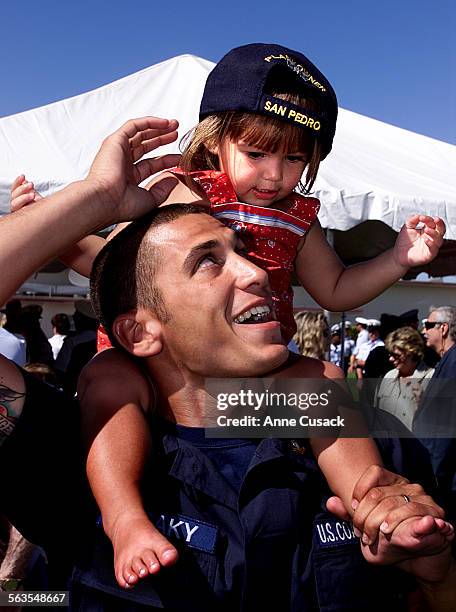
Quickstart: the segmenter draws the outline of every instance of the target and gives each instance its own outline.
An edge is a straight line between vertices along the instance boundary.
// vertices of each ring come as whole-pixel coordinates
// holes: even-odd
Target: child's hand
[[[431,262],[436,256],[443,242],[443,238],[446,231],[446,227],[444,222],[441,218],[422,215],[414,215],[409,218],[401,229],[393,249],[393,255],[395,262],[399,265],[407,268],[425,264]]]
[[[11,186],[11,197],[10,208],[11,212],[17,211],[17,210],[42,198],[42,196],[34,189],[34,185],[32,182],[28,182],[23,174],[14,180]]]
[[[357,483],[353,493],[355,513],[353,520],[356,532],[362,536],[361,547],[363,555],[368,562],[376,564],[401,563],[403,568],[423,580],[438,581],[444,578],[448,569],[450,558],[450,544],[454,537],[454,527],[443,519],[444,513],[431,497],[427,496],[420,485],[410,484],[406,479],[379,466],[371,466],[361,477]],[[341,519],[349,520],[349,515],[340,498],[332,497],[327,501],[327,508]]]
[[[420,485],[408,483],[399,483],[391,485],[372,488],[361,500],[353,517],[354,526],[362,536],[362,543],[370,546],[374,544],[380,532],[389,536],[404,520],[417,516],[421,517],[426,516],[443,519],[444,515],[443,509],[437,505],[431,497],[426,494]]]

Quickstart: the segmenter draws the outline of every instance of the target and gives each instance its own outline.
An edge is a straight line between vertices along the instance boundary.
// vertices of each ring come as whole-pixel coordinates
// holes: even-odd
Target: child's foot
[[[178,558],[178,552],[145,516],[134,516],[122,515],[116,522],[113,531],[112,543],[114,550],[114,566],[116,579],[122,588],[131,588],[142,578],[158,572],[162,566],[166,567],[174,564]]]

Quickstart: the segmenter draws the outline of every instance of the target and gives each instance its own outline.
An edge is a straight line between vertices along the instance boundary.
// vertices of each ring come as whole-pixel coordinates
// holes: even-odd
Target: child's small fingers
[[[430,236],[435,237],[439,237],[440,235],[436,228],[431,228],[433,227],[426,226],[423,230],[424,234]]]
[[[421,218],[419,214],[415,214],[406,219],[405,226],[409,229],[414,229],[419,222],[421,222]]]
[[[13,190],[11,192],[11,199],[13,199],[20,196],[34,191],[33,186],[33,184],[27,182],[20,185]]]
[[[12,212],[19,210],[21,208],[34,202],[34,194],[32,193],[27,193],[25,194],[15,198],[11,202],[10,208]]]
[[[436,223],[434,218],[428,215],[419,215],[419,223],[422,223],[426,225],[426,226],[435,227]]]
[[[411,527],[411,535],[417,538],[421,538],[435,533],[438,529],[436,522],[435,517],[430,515],[418,517]]]
[[[439,232],[437,228],[434,229],[430,228],[425,228],[424,233],[424,235],[426,235],[433,238],[435,241],[441,245],[443,242],[443,233]]]
[[[436,229],[442,237],[445,235],[446,231],[446,225],[444,221],[441,218],[438,217],[434,218]]]
[[[435,521],[440,533],[445,537],[452,539],[453,539],[455,531],[454,527],[452,524],[445,520],[440,518],[436,518]]]
[[[381,525],[380,526],[380,531],[385,534],[392,533],[397,526],[404,520],[413,516],[420,517],[441,518],[443,515],[443,511],[439,506],[426,504],[426,499],[424,498],[422,503],[412,501],[406,504],[401,505],[394,509],[385,516]],[[422,524],[426,525],[426,521]]]
[[[20,186],[25,180],[25,175],[22,174],[17,177],[14,180],[11,186],[10,191],[13,192],[13,190]]]
[[[443,240],[442,238],[438,236],[434,237],[426,234],[423,234],[423,239],[426,245],[430,248],[435,250],[435,253],[441,247]]]

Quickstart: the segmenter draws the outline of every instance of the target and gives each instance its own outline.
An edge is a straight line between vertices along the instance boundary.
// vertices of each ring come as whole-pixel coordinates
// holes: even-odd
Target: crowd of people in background
[[[51,318],[52,334],[48,339],[41,326],[43,307],[38,304],[23,305],[19,299],[11,299],[0,312],[0,354],[5,355],[17,364],[46,382],[71,393],[75,392],[78,377],[83,367],[96,354],[96,335],[97,323],[90,302],[83,300],[76,300],[74,313],[71,317],[64,313],[57,313]]]
[[[297,331],[289,348],[305,356],[327,360],[342,368],[348,378],[356,379],[361,398],[365,405],[391,413],[403,423],[408,430],[413,431],[413,422],[423,393],[434,374],[436,365],[452,345],[452,335],[456,329],[456,309],[452,307],[430,307],[430,317],[419,322],[417,308],[398,315],[382,313],[380,320],[356,317],[354,321],[344,320],[330,326],[324,312],[304,311],[296,313]],[[51,318],[52,334],[48,339],[40,325],[43,309],[39,304],[22,305],[19,299],[13,299],[0,311],[0,352],[30,372],[48,383],[74,393],[80,372],[96,352],[96,336],[97,322],[89,301],[76,300],[73,317],[58,312]],[[436,314],[440,318],[434,322],[431,315]]]
[[[454,403],[456,396],[456,306],[430,306],[427,318],[419,320],[417,308],[398,315],[383,313],[379,320],[357,317],[354,322],[346,321],[330,326],[322,313],[300,312],[295,315],[298,330],[294,339],[302,354],[317,355],[315,347],[319,347],[319,358],[327,359],[343,368],[349,382],[353,379],[356,397],[370,426],[375,422],[384,424],[386,414],[389,432],[398,437],[416,436],[427,449],[442,496],[440,500],[449,511],[450,517],[456,516],[456,420]]]
[[[348,379],[355,379],[361,404],[370,408],[385,411],[395,416],[411,432],[415,431],[414,424],[415,416],[421,414],[426,388],[435,376],[449,380],[456,377],[456,369],[453,365],[456,336],[456,308],[451,306],[430,306],[428,317],[420,321],[417,308],[398,315],[383,313],[379,320],[357,317],[353,323],[349,320],[334,324],[330,327],[323,313],[311,312],[298,312],[295,316],[298,328],[294,339],[300,352],[304,355],[326,359],[342,368]],[[442,365],[445,371],[442,377]]]
[[[365,402],[376,408],[389,412],[399,419],[409,430],[413,431],[413,420],[422,395],[442,356],[451,348],[456,327],[456,308],[431,306],[429,317],[419,322],[417,308],[398,315],[382,313],[380,320],[356,317],[354,321],[345,320],[330,326],[324,312],[302,311],[295,314],[297,331],[289,347],[305,356],[327,360],[342,368],[349,379],[356,378]],[[0,312],[0,352],[28,371],[49,383],[73,393],[81,370],[96,352],[96,336],[97,322],[89,301],[76,300],[73,317],[58,312],[51,318],[52,334],[48,339],[41,327],[42,307],[36,304],[23,306],[19,299],[12,299]],[[436,313],[442,320],[434,321],[431,315]],[[436,334],[439,330],[446,333]]]
[[[71,394],[75,393],[78,378],[83,366],[96,354],[96,332],[97,324],[90,302],[82,300],[76,300],[74,313],[71,317],[64,313],[57,313],[51,318],[52,336],[47,338],[41,326],[43,307],[37,304],[23,305],[19,299],[11,299],[0,312],[0,352],[30,373],[55,388],[64,390]],[[19,531],[0,515],[0,566],[2,575],[12,575],[26,578],[25,586],[32,590],[45,588],[46,582],[45,558],[41,550],[26,540]]]

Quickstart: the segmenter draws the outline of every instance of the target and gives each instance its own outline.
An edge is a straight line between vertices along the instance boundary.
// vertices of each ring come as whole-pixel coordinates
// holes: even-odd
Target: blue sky
[[[5,0],[1,7],[2,34],[0,38],[0,81],[3,85],[0,100],[0,116],[8,115],[87,91],[175,55],[191,53],[216,62],[231,47],[250,42],[277,42],[305,53],[333,83],[342,107],[448,142],[456,143],[456,0],[439,0],[435,2],[420,0],[304,0],[292,2],[285,0],[207,2],[139,0],[133,3],[119,0],[25,0],[18,2]]]

